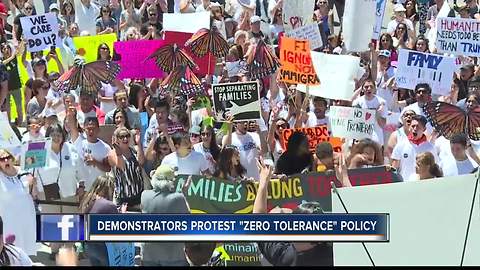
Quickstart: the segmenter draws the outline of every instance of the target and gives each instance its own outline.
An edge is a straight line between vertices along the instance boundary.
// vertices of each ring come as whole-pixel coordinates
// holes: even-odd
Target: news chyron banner
[[[284,36],[281,38],[280,53],[280,60],[281,64],[280,75],[280,80],[289,83],[309,85],[319,85],[319,80],[316,74],[312,63],[312,59],[310,53],[310,46],[308,40],[300,40]]]

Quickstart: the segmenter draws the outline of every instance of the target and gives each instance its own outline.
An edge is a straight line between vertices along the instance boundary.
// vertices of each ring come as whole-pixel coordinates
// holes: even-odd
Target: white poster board
[[[283,0],[282,16],[283,18],[285,32],[286,32],[311,23],[313,20],[313,16],[315,0]]]
[[[25,37],[27,40],[27,50],[31,52],[35,52],[44,50],[56,45],[57,41],[59,41],[58,33],[59,27],[57,18],[55,13],[45,13],[45,14],[30,16],[21,17],[20,20]]]
[[[447,18],[437,18],[436,27],[437,25],[437,32],[436,47],[438,52],[466,56],[480,57],[480,23],[475,19]]]
[[[199,30],[203,28],[210,29],[210,12],[199,12],[195,13],[163,13],[163,29],[166,33],[166,31],[182,32],[189,33],[195,33]]]
[[[317,96],[331,99],[350,100],[353,94],[355,88],[355,84],[354,80],[358,73],[360,59],[361,58],[347,55],[338,55],[328,54],[311,51],[311,56],[315,71],[320,81],[320,86],[309,86],[309,94],[313,96]],[[306,92],[306,85],[297,85],[297,91]]]
[[[369,50],[368,46],[371,41],[376,21],[376,0],[346,0],[345,5],[345,9],[343,19],[343,38],[347,51],[352,52],[361,52]]]
[[[323,46],[323,42],[321,36],[318,24],[312,23],[313,24],[308,24],[290,31],[286,33],[287,37],[304,40],[308,40],[309,41],[310,49],[313,50],[319,48]]]
[[[382,243],[365,243],[376,266],[439,266],[460,265],[461,257],[476,177],[474,174],[460,176],[427,180],[378,185],[363,186],[350,188],[339,188],[340,195],[349,213],[390,213],[390,242]],[[334,266],[368,266],[372,265],[361,243],[334,243]],[[480,229],[479,196],[477,191],[475,205],[466,249],[464,265],[480,265]],[[336,193],[332,193],[332,213],[346,213]]]
[[[372,37],[372,39],[377,40],[379,39],[381,32],[386,5],[387,0],[376,0],[376,19]]]
[[[335,106],[331,106],[329,111],[329,115],[330,129],[332,133],[332,136],[341,138],[356,139],[371,138],[373,134],[375,126],[375,110],[347,107]]]
[[[413,90],[418,83],[427,83],[431,86],[433,94],[442,95],[449,95],[450,90],[453,79],[453,75],[456,69],[456,59],[453,57],[444,56],[437,54],[422,53],[416,51],[400,49],[399,52],[399,58],[395,78],[398,87]]]
[[[11,127],[8,119],[7,112],[0,112],[0,148],[5,149],[11,151],[13,155],[18,156],[21,154],[21,141],[20,141]]]

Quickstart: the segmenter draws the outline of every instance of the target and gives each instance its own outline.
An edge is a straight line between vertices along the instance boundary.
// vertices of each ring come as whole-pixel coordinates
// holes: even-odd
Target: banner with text
[[[343,38],[347,51],[352,52],[361,52],[370,50],[368,46],[371,41],[377,16],[376,13],[376,0],[346,0],[343,21]]]
[[[119,55],[120,59],[119,63],[121,68],[121,71],[117,77],[118,79],[131,78],[139,79],[150,78],[163,78],[165,73],[156,66],[155,59],[145,60],[156,50],[165,45],[165,40],[139,40],[137,41],[133,41],[115,42],[114,44],[115,52]]]
[[[328,129],[327,125],[305,128],[287,129],[283,129],[280,140],[282,148],[286,151],[288,140],[293,133],[297,131],[304,133],[307,136],[309,144],[309,148],[312,153],[315,153],[316,146],[321,142],[329,142],[332,146],[335,152],[341,152],[342,148],[342,141],[340,138],[332,137],[331,133]]]
[[[323,46],[323,42],[321,36],[319,28],[319,25],[315,23],[311,23],[292,30],[286,33],[287,37],[293,38],[299,40],[307,40],[309,41],[310,49],[313,50],[317,49]]]
[[[480,22],[475,19],[469,19],[453,18],[447,17],[449,18],[437,18],[437,22],[436,24],[437,30],[436,47],[438,52],[443,53],[450,53],[457,55],[480,57]]]
[[[280,80],[285,82],[297,84],[298,83],[308,85],[318,85],[319,81],[313,68],[312,61],[310,54],[309,42],[306,40],[299,40],[283,36],[281,41],[280,56],[281,67],[280,72]]]
[[[315,4],[315,0],[283,0],[282,15],[284,24],[284,28],[286,32],[300,27],[308,24],[313,21],[313,13]]]
[[[387,184],[391,183],[402,182],[401,176],[396,172],[393,168],[385,166],[376,166],[372,167],[353,169],[349,169],[348,172],[349,179],[353,187],[354,186],[360,186],[380,184]]]
[[[433,94],[444,95],[449,95],[454,73],[456,69],[455,58],[453,57],[442,56],[437,54],[423,53],[415,51],[400,49],[399,56],[398,67],[396,72],[395,79],[398,87],[413,90],[418,83],[427,83],[431,86]]]
[[[258,82],[242,82],[240,83],[234,83],[218,84],[212,85],[214,111],[217,116],[217,119],[227,119],[227,112],[234,116],[234,121],[238,121],[259,119],[261,117],[260,110],[260,100]]]
[[[59,27],[57,19],[55,13],[45,13],[45,14],[30,16],[21,17],[20,21],[25,37],[28,41],[26,47],[28,51],[33,52],[41,51],[42,50],[53,47],[56,47],[56,43],[59,39],[58,34]]]
[[[329,116],[330,126],[332,131],[332,135],[336,137],[352,139],[356,139],[371,138],[374,130],[375,120],[375,110],[348,107],[336,106],[330,106]]]

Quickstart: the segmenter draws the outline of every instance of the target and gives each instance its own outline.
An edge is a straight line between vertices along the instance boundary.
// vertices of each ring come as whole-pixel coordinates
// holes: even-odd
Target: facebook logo
[[[37,215],[37,241],[80,241],[84,241],[84,217],[80,215]]]

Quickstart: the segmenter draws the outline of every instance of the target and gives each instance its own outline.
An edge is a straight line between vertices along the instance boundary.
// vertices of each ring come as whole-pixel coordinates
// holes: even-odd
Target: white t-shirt
[[[62,198],[74,196],[76,192],[77,184],[81,179],[81,174],[83,166],[80,158],[77,153],[75,146],[69,142],[63,144],[61,151],[58,155],[52,151],[47,151],[47,158],[49,161],[49,167],[38,168],[35,173],[37,177],[37,187],[39,192],[43,192],[43,185],[47,185],[55,183],[58,177],[58,183],[60,190],[60,194]],[[61,156],[61,162],[59,161]]]
[[[190,154],[183,158],[178,156],[176,152],[171,153],[164,157],[162,161],[161,165],[167,165],[173,168],[177,167],[178,169],[175,174],[198,175],[210,168],[209,165],[203,155],[195,151],[191,151]]]
[[[396,69],[392,66],[391,66],[387,69],[386,73],[386,77],[385,79],[379,71],[377,74],[376,87],[377,91],[376,95],[384,99],[386,102],[387,107],[389,111],[393,111],[394,105],[393,97],[393,93],[390,89],[381,87],[387,82],[385,81],[387,81],[394,76],[395,76],[395,73]]]
[[[313,127],[318,126],[327,125],[330,130],[330,124],[329,119],[327,115],[322,119],[318,119],[315,114],[315,113],[311,111],[309,112],[308,113],[308,117],[306,125],[308,127]]]
[[[102,162],[107,156],[110,150],[111,150],[110,146],[98,138],[96,143],[89,143],[82,133],[74,143],[79,157],[80,161],[84,160],[85,154],[91,154],[95,160]],[[106,173],[97,167],[91,166],[87,166],[85,162],[81,162],[83,165],[81,179],[85,181],[85,190],[88,191],[98,176],[105,175]]]
[[[359,105],[361,108],[366,109],[372,109],[376,111],[380,106],[381,104],[385,105],[381,113],[381,117],[386,119],[388,114],[388,111],[386,107],[386,101],[382,98],[376,95],[374,97],[372,100],[366,100],[365,95],[359,97],[353,101],[352,106],[352,107],[357,106]],[[378,123],[379,122],[375,120],[374,131],[372,135],[372,139],[381,145],[385,144],[384,143],[384,137],[383,130]]]
[[[260,138],[258,134],[253,132],[248,132],[244,135],[239,135],[236,131],[232,135],[232,144],[238,148],[240,155],[240,162],[242,166],[246,169],[246,177],[250,178],[251,177],[255,179],[255,180],[259,180],[259,172],[257,167],[256,160],[260,155],[260,151],[261,143]]]
[[[394,148],[392,154],[392,159],[400,161],[400,166],[399,170],[402,177],[404,181],[411,181],[416,173],[416,156],[421,153],[426,152],[431,152],[434,156],[438,165],[438,157],[434,147],[431,143],[427,141],[423,142],[419,145],[412,144],[409,140],[401,140]]]
[[[444,176],[453,176],[465,174],[469,174],[479,165],[474,161],[467,155],[467,159],[463,161],[457,161],[451,152],[450,141],[443,136],[441,136],[435,140],[435,148],[438,154],[439,160],[439,165],[442,170]]]
[[[118,89],[110,84],[108,84],[102,83],[102,87],[101,91],[103,96],[106,97],[113,97],[113,96]],[[100,109],[104,112],[108,112],[114,110],[116,107],[114,102],[113,100],[108,102],[102,101],[100,103]]]
[[[88,31],[91,36],[96,35],[96,19],[100,12],[99,7],[93,3],[90,3],[90,7],[88,8],[82,4],[80,0],[74,1],[75,5],[75,21],[78,25],[80,32],[84,31]]]
[[[193,150],[203,155],[203,156],[208,163],[208,167],[211,174],[213,174],[215,171],[215,167],[216,163],[212,155],[209,151],[205,151],[204,147],[203,146],[203,142],[201,142],[194,145],[193,146]]]

